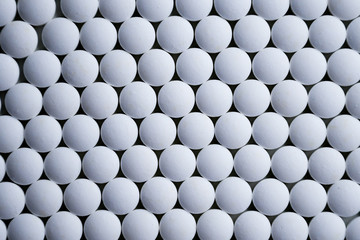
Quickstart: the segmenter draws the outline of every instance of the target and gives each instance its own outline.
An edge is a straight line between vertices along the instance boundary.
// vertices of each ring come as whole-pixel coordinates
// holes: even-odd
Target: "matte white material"
[[[45,233],[45,229],[43,221],[39,218],[31,214],[25,213],[14,218],[10,223],[8,227],[8,239],[18,240],[23,239],[33,240],[44,239]]]
[[[250,9],[251,5],[251,0],[214,0],[214,5],[215,9],[220,16],[225,19],[231,21],[238,20],[246,16]]]
[[[39,26],[44,24],[51,20],[54,16],[56,9],[56,5],[55,0],[19,0],[17,4],[18,10],[18,12],[21,18],[25,21],[35,26]]]
[[[266,20],[275,20],[280,18],[280,17],[284,16],[287,11],[289,7],[289,0],[280,0],[270,1],[272,2],[265,0],[253,0],[253,7],[255,11],[258,15],[262,17]]]
[[[5,175],[6,171],[6,167],[4,158],[1,156],[0,157],[0,182],[2,181]]]
[[[193,216],[189,213],[182,209],[173,209],[168,212],[161,218],[160,225],[160,234],[163,239],[176,240],[191,240],[195,237],[196,231],[196,222]]]
[[[307,223],[304,219],[304,218],[297,214],[292,212],[285,212],[276,217],[272,224],[272,238],[275,240],[283,240],[287,239],[292,238],[300,240],[306,240],[308,237],[308,232],[309,232]]]
[[[158,22],[163,20],[169,16],[173,10],[174,2],[173,0],[137,0],[136,2],[137,8],[137,10],[142,17],[150,21],[151,22]]]
[[[356,240],[358,237],[360,233],[360,219],[359,217],[355,217],[347,226],[346,233],[346,239],[349,240]]]
[[[7,220],[12,219],[17,216],[22,212],[25,205],[25,196],[23,190],[17,185],[13,183],[9,182],[0,182],[0,215],[0,219]]]
[[[135,6],[136,4],[135,0],[99,0],[99,10],[103,17],[111,21],[111,22],[118,23],[122,22],[130,18],[133,14],[135,10]]]
[[[311,240],[322,239],[327,239],[332,238],[338,240],[343,239],[345,238],[346,228],[344,221],[337,215],[331,212],[322,212],[314,217],[311,221],[309,225],[309,236]]]
[[[290,0],[291,10],[298,16],[305,20],[312,20],[316,19],[322,15],[325,11],[327,7],[327,0],[320,0],[316,1],[310,0]]]
[[[10,116],[9,116],[3,115],[5,116],[0,116],[0,133],[1,131],[0,140],[0,152],[3,153],[7,153],[12,152],[19,148],[23,142],[24,140],[24,128],[20,121]]]
[[[81,222],[79,218],[75,215],[69,212],[64,211],[60,211],[51,216],[48,220],[45,227],[45,234],[48,239],[61,240],[65,238],[69,240],[80,240],[83,233],[83,227]]]
[[[271,230],[271,225],[267,217],[266,217],[262,214],[256,211],[247,211],[239,216],[235,222],[234,230],[234,234],[237,240],[246,239],[268,240],[270,238]]]
[[[232,220],[230,216],[226,213],[220,210],[216,209],[211,209],[201,215],[197,222],[197,234],[201,240],[214,240],[219,239],[230,240],[233,234],[234,225]]]
[[[116,215],[108,211],[104,210],[98,210],[90,215],[86,220],[84,224],[84,234],[87,240],[106,240],[119,239],[121,232],[121,225],[120,221]]]
[[[342,20],[351,20],[359,16],[360,14],[360,2],[359,2],[355,0],[348,0],[344,1],[340,4],[335,0],[329,0],[328,3],[328,7],[331,13],[335,16]]]
[[[360,117],[360,106],[358,105],[360,93],[360,84],[355,84],[347,91],[346,96],[346,108],[350,114],[354,117],[359,119]]]
[[[346,172],[349,177],[354,181],[358,183],[360,183],[360,163],[358,160],[360,156],[360,148],[356,149],[349,154],[346,159]]]
[[[20,70],[17,62],[7,54],[0,53],[0,91],[8,90],[10,88],[16,84],[19,78],[20,72]]]
[[[200,0],[196,1],[190,0],[176,0],[175,5],[176,3],[176,8],[180,15],[186,19],[190,21],[198,21],[206,17],[210,12],[213,6],[213,1],[211,0]]]
[[[1,27],[11,22],[14,18],[16,14],[17,10],[16,1],[14,0],[3,0],[5,1],[1,1],[0,6],[0,27]]]
[[[136,209],[128,214],[124,219],[122,225],[122,236],[126,239],[144,239],[155,240],[159,233],[159,224],[157,219],[154,214],[142,209]]]
[[[346,40],[349,46],[353,49],[359,52],[360,52],[360,36],[359,32],[360,28],[360,18],[357,18],[350,22],[350,23],[347,28],[347,38]]]
[[[93,18],[98,10],[99,2],[98,0],[62,0],[60,5],[61,9],[61,10],[66,17],[77,23],[82,23],[87,21]]]

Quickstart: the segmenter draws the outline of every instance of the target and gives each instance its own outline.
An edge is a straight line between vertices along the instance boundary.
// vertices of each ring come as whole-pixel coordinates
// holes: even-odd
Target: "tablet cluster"
[[[93,239],[110,240],[120,239],[133,240],[188,240],[198,238],[204,240],[265,240],[271,237],[275,240],[325,240],[360,239],[360,57],[360,0],[69,0],[0,0],[0,239],[59,240]]]

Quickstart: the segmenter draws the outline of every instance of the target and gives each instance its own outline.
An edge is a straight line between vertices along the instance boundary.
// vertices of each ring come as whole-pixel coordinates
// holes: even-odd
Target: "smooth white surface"
[[[122,225],[122,234],[125,239],[144,239],[155,240],[159,233],[159,224],[157,219],[154,214],[142,209],[136,209],[128,214],[124,219]]]
[[[26,201],[26,206],[31,213],[39,217],[49,217],[56,213],[60,208],[62,204],[63,200],[63,194],[61,188],[55,183],[51,181],[47,180],[39,180],[31,185],[27,190],[25,195]]]
[[[93,181],[96,183],[104,183],[108,182],[114,178],[118,173],[120,167],[119,158],[117,154],[109,148],[101,146],[96,146],[88,151],[84,156],[82,160],[82,168],[85,175],[88,179]]]
[[[24,140],[24,128],[20,121],[10,116],[0,116],[0,133],[1,131],[0,140],[0,152],[3,153],[8,153],[14,151],[20,147]]]
[[[346,233],[346,239],[351,240],[356,240],[360,233],[360,218],[358,217],[357,217],[351,221],[347,226]]]
[[[139,200],[139,192],[138,188],[135,183],[130,180],[126,178],[115,178],[107,183],[104,188],[102,192],[102,200],[106,208],[110,211],[118,215],[123,215],[127,214],[135,209],[138,204]],[[126,194],[122,193],[126,192]]]
[[[7,228],[5,224],[1,219],[0,221],[0,239],[2,240],[6,240],[7,236]]]
[[[44,162],[44,171],[47,177],[51,180],[60,185],[64,184],[68,184],[72,182],[79,176],[81,169],[81,160],[78,154],[73,150],[69,148],[64,147],[60,147],[53,150],[46,155]]]
[[[112,22],[117,23],[122,22],[130,18],[133,14],[135,10],[135,6],[136,4],[135,0],[99,0],[99,10],[103,17],[111,21]]]
[[[201,215],[197,222],[197,233],[200,239],[205,240],[227,239],[231,239],[233,233],[234,225],[232,220],[230,216],[226,213],[220,210],[216,209],[211,209]]]
[[[142,17],[150,21],[151,22],[158,22],[163,20],[169,16],[173,10],[174,2],[173,0],[137,0],[136,2],[137,10]]]
[[[27,185],[31,184],[35,182],[39,179],[43,172],[43,160],[40,154],[34,150],[29,148],[19,148],[11,153],[8,157],[6,161],[6,168],[7,176],[15,183],[19,185]]]
[[[55,0],[19,0],[17,4],[18,12],[21,18],[25,21],[35,26],[39,26],[44,24],[51,20],[54,16],[56,9],[56,5]]]
[[[359,32],[360,26],[360,18],[357,18],[350,22],[350,23],[347,28],[347,38],[346,40],[349,46],[353,49],[359,52],[360,52],[360,36]]]
[[[83,231],[83,227],[81,222],[79,218],[75,215],[69,212],[64,211],[60,211],[51,216],[48,220],[45,227],[45,234],[48,239],[61,240],[65,238],[69,240],[78,240],[81,238]]]
[[[14,18],[16,14],[17,10],[16,1],[14,0],[3,0],[5,1],[1,1],[0,6],[0,27],[1,27],[11,22]]]
[[[272,224],[272,228],[271,230],[272,234],[272,238],[275,240],[285,240],[291,238],[297,239],[300,240],[306,240],[308,237],[308,227],[307,223],[304,218],[297,214],[292,212],[285,212],[276,217]]]
[[[250,9],[251,5],[251,0],[214,0],[214,5],[215,9],[220,16],[225,19],[231,21],[238,20],[246,16]]]
[[[16,84],[18,80],[20,74],[20,70],[17,62],[7,54],[0,53],[0,91],[8,90],[10,88]]]
[[[175,205],[177,201],[177,190],[175,186],[169,179],[162,177],[154,177],[149,180],[142,186],[140,195],[141,201],[144,207],[150,212],[157,214],[163,214],[171,210]]]
[[[234,168],[238,176],[248,182],[256,182],[262,180],[267,175],[269,171],[271,166],[271,162],[270,157],[268,153],[265,149],[260,146],[253,144],[249,144],[251,145],[246,145],[239,150],[236,154],[234,158]]]
[[[131,180],[135,182],[144,182],[148,180],[153,177],[157,170],[158,166],[158,160],[156,154],[149,148],[145,146],[141,145],[135,145],[126,150],[122,156],[120,161],[121,165],[121,169],[124,175]]]
[[[234,230],[234,234],[237,240],[248,239],[267,240],[270,238],[271,230],[271,225],[268,219],[262,214],[256,211],[247,211],[239,216],[235,222]]]
[[[341,179],[345,171],[346,166],[345,165],[345,160],[341,153],[334,149],[327,147],[323,147],[325,148],[320,148],[313,153],[312,154],[309,159],[309,172],[313,179],[320,183],[325,185],[332,184]],[[326,169],[326,171],[323,170]]]
[[[0,157],[0,182],[2,181],[5,175],[6,171],[6,167],[4,158],[1,156]]]
[[[99,139],[100,133],[99,127],[95,120],[90,117],[86,115],[75,115],[67,120],[63,126],[63,139],[66,145],[76,151],[81,152],[87,151],[94,147],[97,143]]]
[[[216,202],[220,209],[230,214],[237,214],[241,213],[247,209],[251,203],[252,199],[252,190],[249,184],[244,180],[240,178],[236,177],[228,177],[219,183],[216,188]]]
[[[309,225],[309,236],[311,240],[322,239],[327,239],[332,238],[335,240],[340,240],[345,238],[346,227],[344,221],[337,215],[331,212],[322,212],[314,217],[311,221]]]
[[[320,0],[316,1],[310,0],[290,0],[291,10],[298,16],[305,20],[312,20],[316,19],[322,15],[325,11],[326,10],[328,1],[326,0]]]
[[[342,20],[351,20],[359,16],[360,14],[360,2],[359,2],[355,0],[348,0],[344,1],[340,4],[335,0],[329,0],[328,3],[328,7],[331,13],[335,16]]]
[[[190,21],[198,21],[206,17],[210,12],[213,6],[213,1],[211,0],[200,0],[196,1],[190,0],[176,0],[175,2],[177,11],[178,11],[181,16]]]
[[[360,183],[360,163],[358,160],[360,156],[360,149],[356,149],[347,156],[346,161],[346,172],[349,177],[354,181],[358,183]]]
[[[21,213],[25,205],[25,196],[23,190],[17,185],[13,183],[9,182],[1,182],[0,185],[0,207],[1,205],[0,212],[0,219],[7,220],[12,219],[17,216]]]
[[[44,239],[45,233],[45,229],[44,224],[41,219],[33,215],[26,213],[24,213],[14,218],[10,223],[8,227],[8,238],[10,239],[17,240],[24,239],[33,240]]]
[[[293,210],[300,215],[304,217],[313,217],[322,212],[326,206],[327,200],[327,195],[325,190],[323,186],[319,183],[315,181],[311,180],[301,180],[292,187],[290,194],[290,203]]]
[[[346,108],[350,114],[354,117],[359,119],[360,117],[360,106],[358,105],[360,93],[360,84],[355,84],[347,91],[346,96]]]
[[[199,214],[204,212],[208,210],[213,205],[215,198],[215,193],[214,189],[212,185],[209,181],[204,178],[196,176],[193,176],[184,181],[180,186],[178,190],[178,198],[179,202],[183,209],[193,214]]]
[[[87,21],[93,18],[98,10],[99,2],[98,0],[62,0],[60,5],[62,13],[68,18],[77,23],[82,23]]]
[[[86,216],[91,214],[96,211],[100,204],[101,200],[101,193],[99,187],[93,182],[87,179],[82,178],[78,178],[78,179],[69,184],[66,188],[64,192],[64,203],[67,209],[74,214],[78,216]]]
[[[192,240],[196,233],[196,222],[193,216],[189,213],[182,209],[173,209],[168,212],[161,218],[160,225],[160,234],[164,239],[175,240]]]
[[[271,2],[266,0],[253,0],[253,7],[255,11],[258,15],[262,17],[266,20],[274,20],[278,19],[283,16],[284,16],[287,11],[289,7],[289,0],[276,0]]]
[[[119,239],[121,232],[121,225],[120,221],[116,215],[108,211],[104,210],[98,210],[90,215],[86,220],[84,224],[84,234],[87,240],[106,240]]]
[[[78,45],[80,37],[79,30],[77,26],[71,21],[69,19],[60,17],[61,18],[55,18],[48,22],[43,29],[42,34],[42,41],[45,47],[50,51],[57,55],[65,55],[75,50]]]

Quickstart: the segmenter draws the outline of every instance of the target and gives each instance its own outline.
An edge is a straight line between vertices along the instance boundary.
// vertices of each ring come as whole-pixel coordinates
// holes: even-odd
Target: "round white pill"
[[[256,211],[247,211],[239,216],[235,222],[234,231],[235,238],[239,240],[244,239],[248,239],[267,240],[270,238],[271,230],[271,225],[267,217],[266,217],[262,214]]]
[[[156,99],[156,94],[152,87],[148,84],[140,81],[136,81],[129,84],[125,86],[122,90],[120,94],[119,100],[120,106],[123,112],[130,117],[135,119],[139,119],[144,118],[151,114],[155,108],[157,100]]]
[[[51,20],[54,16],[56,9],[56,4],[54,0],[19,0],[18,3],[18,11],[21,18],[25,21],[35,26],[39,26],[44,24]]]
[[[0,221],[0,239],[2,240],[6,240],[7,236],[7,228],[5,224],[1,219]]]
[[[218,142],[223,146],[230,149],[236,149],[241,147],[248,143],[251,137],[252,129],[251,124],[247,117],[240,113],[236,112],[228,112],[223,115],[216,121],[215,128],[215,136]]]
[[[312,178],[318,182],[325,185],[332,184],[341,179],[345,172],[345,160],[341,153],[334,149],[329,147],[323,147],[325,148],[320,148],[314,152],[312,154],[309,159],[309,172]]]
[[[360,156],[360,149],[358,148],[349,154],[346,159],[346,172],[349,177],[354,181],[358,183],[360,183],[360,163],[358,160]]]
[[[285,118],[278,114],[271,112],[267,112],[257,117],[253,123],[253,128],[252,135],[256,143],[266,149],[275,149],[282,146],[288,138],[289,132],[289,127],[287,122]]]
[[[271,98],[269,90],[263,83],[257,80],[246,80],[238,85],[235,89],[233,99],[234,97],[234,105],[238,111],[246,116],[251,117],[255,117],[260,115],[265,112],[268,107],[270,103]]]
[[[162,174],[169,179],[174,182],[180,182],[185,180],[189,178],[194,173],[196,166],[196,159],[194,153],[187,147],[179,144],[175,144],[165,149],[161,154],[159,160],[159,167]]]
[[[121,150],[125,150],[129,148],[134,145],[137,139],[138,135],[138,128],[134,120],[128,116],[124,114],[114,114],[106,119],[103,123],[101,127],[101,138],[105,145],[111,149],[117,151]]]
[[[0,157],[0,182],[2,181],[5,175],[6,171],[6,167],[4,158],[1,156]]]
[[[314,20],[321,16],[325,11],[327,7],[327,0],[320,0],[316,1],[308,0],[290,0],[291,10],[298,16],[305,20]]]
[[[360,234],[360,217],[357,217],[352,220],[351,221],[347,226],[346,233],[346,239],[349,240],[356,240]]]
[[[192,112],[185,116],[181,119],[178,125],[178,136],[180,140],[183,144],[191,149],[200,149],[210,144],[213,139],[214,135],[214,125],[210,118],[204,114],[196,112]]]
[[[124,175],[131,180],[135,182],[144,182],[148,180],[153,177],[157,170],[158,164],[158,160],[156,154],[149,148],[142,145],[135,145],[126,150],[122,156],[120,163],[121,163],[121,169]]]
[[[82,152],[87,151],[94,147],[97,143],[99,139],[100,133],[99,127],[95,120],[90,117],[86,115],[75,115],[66,121],[63,127],[63,139],[66,145],[76,151]]]
[[[360,210],[360,186],[355,182],[347,179],[343,179],[336,182],[329,188],[328,193],[328,203],[329,207],[333,212],[342,217],[350,217],[356,215]]]
[[[296,16],[291,15],[287,15],[280,18],[276,21],[272,27],[271,36],[273,42],[275,46],[279,48],[285,52],[295,52],[303,48],[306,43],[308,39],[309,34],[308,32],[308,28],[305,22],[300,18]],[[287,37],[291,34],[291,38]]]
[[[157,219],[155,215],[145,210],[141,209],[136,209],[128,214],[124,219],[122,225],[122,234],[125,239],[144,239],[155,240],[159,233],[159,224]]]
[[[218,16],[213,15],[205,18],[200,21],[197,25],[195,31],[195,39],[200,48],[209,53],[216,53],[221,51],[225,49],[229,45],[232,38],[232,30],[230,24],[224,19]]]
[[[78,92],[74,87],[69,84],[65,83],[56,83],[48,88],[45,92],[43,98],[43,105],[45,110],[48,114],[56,119],[61,120],[65,120],[75,115],[78,111],[80,107],[80,96]]]
[[[163,239],[176,240],[190,240],[194,238],[196,233],[196,222],[194,218],[191,214],[187,212],[182,209],[173,209],[168,212],[161,218],[160,225],[160,234]]]
[[[240,19],[236,24],[234,28],[233,33],[234,40],[237,46],[244,51],[252,53],[257,52],[266,47],[270,39],[270,28],[267,22],[263,18],[256,15],[247,15]]]
[[[99,10],[102,16],[107,19],[111,21],[111,22],[118,23],[122,22],[130,18],[133,14],[135,10],[135,6],[136,4],[135,0],[99,0]]]
[[[308,232],[309,232],[307,223],[304,219],[304,218],[297,214],[292,212],[284,212],[275,218],[272,224],[271,233],[272,231],[272,238],[275,240],[283,240],[287,239],[292,238],[300,240],[306,240],[308,236]]]
[[[347,91],[346,96],[346,108],[350,114],[354,117],[359,119],[360,117],[360,106],[358,105],[360,93],[360,84],[355,84]]]
[[[325,190],[323,186],[317,182],[312,180],[301,180],[292,187],[290,194],[290,203],[293,210],[300,215],[304,217],[313,217],[322,212],[326,206],[327,200],[327,195]]]
[[[0,91],[4,91],[7,90],[13,86],[18,82],[20,71],[18,64],[15,60],[8,55],[1,53],[0,54]]]
[[[176,71],[180,79],[189,84],[190,85],[199,85],[203,83],[208,80],[211,76],[213,71],[213,63],[212,59],[208,53],[200,49],[196,48],[191,48],[184,51],[178,58],[176,64]]]
[[[23,70],[25,77],[29,82],[35,86],[40,88],[49,87],[57,82],[60,77],[61,73],[61,64],[58,58],[52,53],[44,50],[40,50],[35,52],[27,57],[24,63]],[[48,67],[44,68],[45,64]]]
[[[116,215],[108,211],[104,210],[100,210],[91,214],[86,220],[84,224],[84,234],[87,240],[106,240],[119,239],[121,232],[121,225],[120,221]]]
[[[248,182],[256,182],[262,180],[268,173],[270,171],[271,163],[270,157],[267,151],[263,148],[254,144],[250,144],[252,145],[247,145],[241,148],[236,154],[234,158],[234,168],[238,176]]]
[[[272,85],[276,84],[285,79],[288,74],[290,66],[288,57],[283,51],[277,48],[270,47],[261,50],[256,54],[253,60],[252,64],[252,69],[254,74],[257,79],[268,85]]]
[[[132,82],[136,76],[137,70],[137,63],[132,55],[122,50],[113,50],[108,53],[101,59],[100,66],[100,72],[101,76],[105,82],[115,87],[123,87]]]
[[[256,185],[253,191],[253,202],[256,209],[260,212],[268,216],[272,216],[277,215],[281,213],[285,210],[288,205],[289,201],[289,193],[288,189],[285,184],[275,179],[269,178],[263,180]]]
[[[173,59],[170,54],[163,50],[159,49],[151,49],[140,57],[138,64],[138,72],[141,79],[145,82],[152,86],[161,86],[170,81],[175,73],[175,64]]]
[[[0,6],[0,27],[1,27],[11,22],[14,18],[16,14],[17,10],[16,1],[14,0],[3,0],[5,1],[1,1]]]
[[[57,55],[64,55],[69,53],[75,50],[78,45],[80,37],[78,28],[73,22],[66,18],[55,18],[46,24],[42,31],[42,41],[45,47],[50,51]]]
[[[174,2],[173,0],[139,0],[136,2],[137,10],[142,17],[150,21],[151,22],[158,22],[163,20],[169,16],[173,10]]]
[[[14,58],[24,58],[28,56],[33,53],[36,49],[38,44],[38,36],[34,28],[29,24],[25,22],[21,21],[14,21],[7,24],[2,30],[0,36],[0,41],[1,47],[5,53],[9,55]]]
[[[309,38],[311,45],[320,51],[324,53],[329,53],[333,52],[337,50],[344,44],[346,37],[346,29],[344,25],[341,20],[336,17],[329,15],[323,15],[315,20],[311,25],[309,29]]]
[[[25,128],[24,135],[26,143],[33,149],[39,152],[48,152],[56,148],[59,144],[62,138],[62,131],[61,126],[57,120],[52,117],[45,115],[38,115],[32,119],[28,122]]]
[[[10,223],[8,227],[8,238],[16,240],[20,239],[37,240],[44,239],[45,235],[45,229],[43,221],[39,218],[31,214],[25,213],[14,218]]]
[[[233,234],[234,225],[232,220],[230,216],[226,213],[220,210],[216,209],[211,209],[201,215],[197,222],[197,234],[201,240],[208,239],[208,240],[223,239],[225,240],[228,239],[230,240]]]
[[[272,156],[271,161],[271,169],[276,178],[281,181],[285,183],[292,183],[296,182],[300,180],[304,177],[307,172],[308,166],[308,161],[307,157],[304,152],[297,148],[293,146],[284,146],[276,151]]]
[[[116,153],[112,150],[106,147],[100,146],[96,146],[88,151],[84,156],[82,160],[82,168],[84,173],[87,178],[97,183],[104,183],[108,182],[114,178],[118,173],[120,165],[119,158]]]
[[[289,0],[277,0],[270,2],[266,0],[253,0],[253,7],[257,15],[261,16],[262,17],[266,20],[270,20],[270,21],[278,19],[283,16],[285,15],[289,8]]]
[[[309,113],[305,113],[298,116],[291,122],[290,127],[290,132],[289,134],[291,142],[298,148],[305,151],[315,150],[321,146],[325,140],[326,136],[326,127],[324,122],[320,118],[315,115]]]
[[[28,120],[33,118],[38,115],[41,110],[42,106],[42,97],[41,93],[38,88],[30,84],[26,83],[18,83],[9,89],[6,94],[4,103],[7,111],[11,115],[19,120]]]
[[[208,16],[213,6],[213,1],[211,0],[200,0],[196,1],[188,0],[176,0],[176,8],[180,15],[186,19],[190,21],[198,21]]]
[[[193,91],[191,87],[186,83],[182,81],[175,80],[167,83],[161,88],[158,94],[158,103],[160,108],[163,113],[170,117],[175,118],[179,118],[184,116],[188,114],[193,109],[195,102],[195,96]]]
[[[106,208],[110,211],[118,215],[123,215],[127,214],[135,209],[138,204],[139,200],[139,192],[138,188],[135,183],[130,180],[126,178],[115,178],[107,183],[104,188],[102,192],[102,200]]]
[[[191,24],[183,18],[178,16],[170,16],[162,21],[158,26],[156,34],[157,40],[162,49],[170,53],[174,53],[175,54],[180,53],[184,51],[189,48],[193,41],[194,37],[194,31]]]
[[[140,138],[145,145],[154,150],[160,150],[164,149],[168,147],[172,144],[176,137],[176,126],[174,122],[171,118],[164,114],[160,113],[155,113],[148,116],[142,121],[140,125],[139,132]]]
[[[96,82],[87,86],[84,90],[81,95],[81,106],[85,113],[89,116],[95,119],[104,119],[110,116],[114,113],[117,108],[118,104],[118,97],[117,93],[114,88],[107,84],[102,82]]]
[[[101,200],[101,193],[99,187],[93,182],[87,179],[83,179],[79,178],[68,185],[65,190],[64,195],[64,202],[67,209],[78,216],[86,216],[96,211],[100,204]]]
[[[215,192],[213,187],[211,183],[204,178],[195,176],[189,178],[182,183],[178,191],[178,198],[179,202],[183,209],[193,214],[199,214],[204,212],[208,210],[213,205],[215,197]]]
[[[353,49],[359,52],[360,52],[360,36],[359,32],[360,28],[360,18],[357,18],[350,22],[350,23],[347,27],[347,38],[346,40],[349,46]]]
[[[232,104],[232,92],[229,86],[221,81],[217,80],[209,80],[202,84],[198,89],[196,93],[196,104],[199,110],[210,117],[218,117],[228,112]]]
[[[219,183],[216,188],[216,202],[220,209],[230,214],[237,214],[241,213],[247,209],[250,205],[252,200],[252,191],[248,183],[242,179],[237,177],[230,177],[225,179]]]
[[[233,168],[233,158],[231,152],[226,148],[220,145],[212,144],[205,147],[198,153],[197,158],[197,169],[202,177],[203,177],[210,181],[217,182],[222,180],[229,176]]]
[[[232,21],[238,20],[246,16],[250,9],[251,5],[251,0],[239,0],[241,1],[235,0],[225,0],[227,1],[221,0],[214,0],[214,5],[215,9],[219,15],[223,18],[227,20]]]
[[[163,214],[167,212],[172,209],[175,205],[177,200],[177,190],[175,186],[169,179],[162,177],[154,177],[149,180],[142,186],[141,191],[141,201],[144,207],[150,212],[157,214]]]
[[[68,184],[72,182],[79,176],[81,169],[81,160],[78,154],[74,150],[64,147],[60,147],[53,150],[46,155],[44,162],[44,171],[47,177],[51,180],[58,184]]]
[[[359,2],[355,0],[349,0],[343,1],[341,5],[336,1],[334,0],[329,0],[328,3],[328,7],[331,13],[335,16],[342,20],[346,21],[347,20],[351,20],[359,16],[360,14],[360,2]]]
[[[327,72],[331,80],[337,84],[341,86],[349,86],[354,84],[358,82],[360,78],[360,68],[359,70],[360,62],[360,57],[359,53],[354,50],[350,49],[340,49],[331,55],[328,61]]]
[[[62,75],[66,82],[76,87],[80,88],[88,86],[96,80],[98,76],[99,70],[99,66],[97,61],[95,57],[90,53],[83,50],[77,50],[70,53],[63,59],[62,64]]]
[[[331,120],[327,127],[327,140],[331,146],[339,151],[343,152],[347,152],[352,151],[359,147],[360,143],[360,124],[359,120],[349,115],[340,115]]]
[[[82,27],[80,33],[80,41],[85,50],[89,52],[94,55],[103,55],[107,53],[113,49],[117,41],[117,32],[113,24],[109,20],[102,18],[92,18],[85,23]]]
[[[295,53],[292,57],[290,61],[290,72],[293,78],[299,82],[304,85],[312,85],[322,80],[326,73],[327,68],[327,64],[326,59],[322,53],[316,49],[312,48],[303,48]]]
[[[24,140],[24,128],[20,121],[10,116],[2,115],[4,116],[0,116],[0,133],[1,131],[0,140],[0,152],[3,153],[9,153],[14,151],[20,147]]]
[[[333,82],[329,81],[321,81],[311,88],[309,95],[309,100],[308,104],[311,111],[316,115],[321,118],[332,118],[338,115],[343,109],[346,101],[345,96],[343,90],[340,86]]]
[[[19,148],[11,153],[8,157],[6,161],[6,168],[7,176],[14,182],[20,185],[28,185],[33,183],[37,181],[41,176],[43,172],[43,160],[40,154],[34,150],[29,148]]]
[[[25,195],[26,201],[26,205],[30,212],[35,215],[41,217],[47,217],[51,216],[57,212],[60,208],[62,204],[63,200],[63,194],[61,188],[55,183],[51,181],[47,180],[39,180],[31,185],[27,190]]]
[[[216,74],[220,80],[227,84],[232,85],[238,84],[242,82],[247,79],[251,71],[251,60],[247,53],[239,48],[232,47],[222,50],[217,56],[215,60],[214,66]]]
[[[79,218],[75,215],[69,212],[64,211],[60,211],[51,216],[46,223],[45,230],[46,237],[49,239],[60,240],[64,238],[68,239],[69,240],[77,240],[81,239],[83,228],[82,224]]]
[[[0,219],[1,219],[5,220],[12,219],[17,216],[21,213],[25,205],[25,196],[23,190],[17,185],[13,183],[9,182],[0,182]]]
[[[74,22],[78,23],[82,23],[88,21],[94,17],[98,9],[99,4],[99,0],[62,0],[60,5],[62,13],[68,18]]]
[[[335,240],[340,240],[345,238],[346,228],[344,221],[337,215],[331,212],[322,212],[315,216],[311,221],[309,225],[309,236],[311,240],[322,239],[329,239],[333,238]]]
[[[154,28],[149,21],[143,18],[138,17],[134,17],[125,21],[121,26],[118,33],[118,37],[121,47],[126,51],[132,54],[137,55],[142,54],[146,52],[151,49],[155,41],[155,32]]]
[[[278,113],[284,117],[293,117],[302,113],[306,107],[308,102],[308,95],[306,90],[304,86],[300,82],[292,80],[284,80],[276,85],[271,92],[271,104],[274,110]]]

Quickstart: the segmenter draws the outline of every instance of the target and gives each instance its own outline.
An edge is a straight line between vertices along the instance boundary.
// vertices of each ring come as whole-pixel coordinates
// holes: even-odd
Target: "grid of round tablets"
[[[360,217],[360,0],[69,0],[0,0],[0,239],[60,240],[99,239],[189,240],[194,239],[281,240],[296,239],[324,240],[359,239]]]

